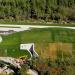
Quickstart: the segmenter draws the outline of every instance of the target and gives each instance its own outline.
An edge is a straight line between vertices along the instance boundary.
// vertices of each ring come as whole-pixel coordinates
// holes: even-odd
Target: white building
[[[30,52],[31,57],[34,56],[34,57],[38,57],[38,55],[34,48],[34,43],[28,43],[26,44],[20,44],[20,50],[28,50],[29,54]]]

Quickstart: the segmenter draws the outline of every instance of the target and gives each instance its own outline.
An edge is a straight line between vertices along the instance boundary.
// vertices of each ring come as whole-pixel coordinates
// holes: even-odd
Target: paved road
[[[19,31],[29,30],[33,28],[66,28],[66,29],[75,29],[75,27],[69,27],[69,26],[43,26],[43,25],[42,26],[39,26],[39,25],[9,25],[9,24],[0,24],[0,26],[2,26],[2,27],[0,27],[0,29],[1,31],[8,31],[8,30],[13,30],[19,32]],[[3,26],[5,26],[3,27]],[[15,27],[15,28],[14,28]]]

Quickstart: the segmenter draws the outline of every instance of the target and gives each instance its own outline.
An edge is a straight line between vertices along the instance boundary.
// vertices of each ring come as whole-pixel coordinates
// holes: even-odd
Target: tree
[[[49,19],[54,20],[58,20],[59,21],[60,19],[64,20],[62,19],[67,19],[68,21],[69,17],[71,19],[73,18],[74,20],[74,16],[70,14],[72,13],[75,12],[71,10],[74,9],[75,5],[75,0],[0,0],[0,18],[5,19],[7,17],[11,17],[9,18],[13,17],[15,20],[19,20],[32,19],[36,19],[40,20],[41,19],[47,21],[51,20]],[[69,13],[70,10],[71,13]],[[71,21],[73,20],[69,20]]]

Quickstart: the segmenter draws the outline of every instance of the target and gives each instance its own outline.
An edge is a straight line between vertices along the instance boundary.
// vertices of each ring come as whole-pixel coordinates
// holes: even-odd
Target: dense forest
[[[74,22],[75,20],[75,0],[0,0],[0,20],[9,19],[13,20],[11,21],[16,20],[16,21],[19,20],[32,19],[39,20],[43,20],[48,21],[52,20],[61,21],[70,22]]]

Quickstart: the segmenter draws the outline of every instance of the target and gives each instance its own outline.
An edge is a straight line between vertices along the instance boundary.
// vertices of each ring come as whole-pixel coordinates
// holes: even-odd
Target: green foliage
[[[27,71],[29,68],[29,66],[25,64],[26,65],[21,65],[21,68],[19,72],[22,74],[20,75],[28,75],[27,72]]]
[[[9,22],[11,18],[12,20],[12,18],[16,21],[28,19],[39,19],[40,20],[41,19],[47,21],[52,20],[56,20],[57,21],[62,20],[66,21],[66,19],[71,21],[75,21],[75,14],[73,14],[75,11],[74,12],[75,8],[74,9],[75,5],[75,1],[73,0],[0,0],[0,19],[1,19],[5,20],[8,16],[9,20],[8,18]],[[65,10],[68,9],[69,11]],[[70,11],[70,13],[68,12]]]

